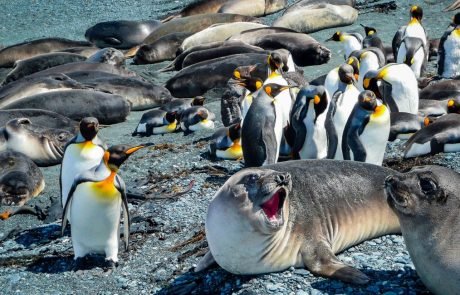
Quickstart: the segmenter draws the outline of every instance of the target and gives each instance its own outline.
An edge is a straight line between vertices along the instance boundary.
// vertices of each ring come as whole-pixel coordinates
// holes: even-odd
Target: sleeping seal
[[[0,127],[5,126],[7,122],[13,119],[20,118],[28,118],[33,124],[48,128],[61,129],[67,130],[72,133],[76,133],[77,131],[78,122],[70,119],[64,116],[53,112],[40,109],[13,109],[9,110],[0,110]]]
[[[200,271],[215,261],[224,269],[235,274],[256,274],[281,271],[291,267],[305,267],[314,274],[342,280],[349,283],[366,284],[370,279],[360,271],[339,261],[335,254],[365,240],[387,234],[400,232],[398,219],[386,202],[383,184],[386,176],[396,173],[390,169],[359,162],[323,160],[299,160],[283,162],[258,168],[244,169],[229,178],[216,194],[209,206],[205,226],[207,238],[210,250],[197,266],[196,271]]]
[[[345,26],[353,24],[356,20],[358,16],[358,11],[352,7],[347,5],[333,5],[323,3],[304,7],[292,11],[282,16],[274,22],[273,26],[278,27],[282,27],[292,29],[298,32],[307,33],[317,32],[323,29]]]
[[[38,125],[32,124],[28,118],[19,118],[9,121],[4,127],[0,128],[0,151],[13,150],[22,153],[27,156],[39,166],[49,166],[59,164],[62,159],[64,146],[75,134],[62,129],[55,129],[42,127]]]
[[[458,186],[460,175],[455,171],[439,166],[426,166],[422,167],[416,167],[407,173],[388,177],[385,182],[388,199],[388,203],[399,219],[405,243],[416,270],[425,286],[435,294],[460,294],[460,260],[459,251],[460,231],[460,218],[458,211],[460,204],[460,190]]]
[[[4,151],[0,153],[0,205],[4,205],[11,206],[11,205],[20,206],[24,205],[29,199],[38,195],[45,188],[45,182],[42,174],[39,168],[27,157],[21,153],[13,151]]]

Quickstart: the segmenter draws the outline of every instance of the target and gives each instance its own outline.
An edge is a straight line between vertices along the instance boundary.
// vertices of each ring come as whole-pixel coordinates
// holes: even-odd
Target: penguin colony
[[[405,139],[404,157],[409,158],[429,154],[460,151],[460,100],[458,96],[460,68],[460,14],[456,14],[450,23],[446,20],[446,30],[439,42],[437,61],[437,76],[431,79],[428,85],[421,83],[429,59],[430,43],[423,25],[423,9],[419,6],[412,6],[409,11],[409,21],[395,33],[390,49],[379,38],[377,29],[363,25],[365,36],[355,32],[336,31],[327,41],[343,43],[344,64],[331,66],[332,70],[318,84],[306,82],[293,54],[284,49],[272,50],[255,46],[261,52],[254,55],[253,62],[232,66],[227,74],[222,70],[226,87],[234,93],[236,104],[232,110],[230,124],[215,131],[209,142],[209,153],[213,158],[243,161],[245,167],[257,167],[276,163],[281,159],[323,159],[350,160],[382,165],[387,141]],[[103,254],[109,263],[118,264],[119,228],[122,223],[125,250],[129,243],[129,216],[127,190],[122,178],[117,174],[121,166],[134,152],[153,144],[149,143],[135,146],[121,144],[108,147],[98,135],[99,122],[106,120],[105,116],[91,117],[91,112],[84,118],[73,116],[64,108],[51,110],[79,121],[78,130],[60,154],[62,163],[60,177],[63,233],[69,223],[75,261],[79,261],[89,254]],[[109,90],[114,95],[119,95],[133,107],[158,107],[144,113],[132,136],[150,137],[181,130],[186,134],[200,130],[214,130],[216,116],[204,106],[205,97],[175,98],[162,86],[148,85],[156,93],[149,95],[131,97],[114,85],[140,90],[137,83],[149,83],[138,76],[133,77],[121,67],[116,75],[111,69],[103,74],[113,85]],[[33,78],[26,76],[15,81],[5,81],[0,91],[0,102],[12,100],[19,104],[30,96],[53,91],[52,86],[40,90],[34,82],[59,72],[74,84],[56,88],[84,89],[86,93],[103,91],[101,76],[95,79],[94,72],[103,73],[104,67],[116,67],[113,59],[121,54],[113,48],[109,57],[105,51],[102,63],[89,62],[78,68],[67,67],[54,73],[55,64],[34,74]],[[182,54],[214,48],[225,49],[225,42],[213,41],[185,50]],[[25,149],[19,142],[0,142],[0,151]],[[276,34],[289,34],[296,39],[299,33],[291,30],[273,28]],[[0,61],[7,59],[8,51],[22,49],[11,46],[0,51]],[[453,90],[445,95],[446,88],[435,90],[446,81],[454,84]],[[73,44],[52,51],[78,51]],[[86,50],[99,57],[98,49],[86,43]],[[135,49],[124,53],[124,57],[133,57]],[[36,40],[36,48],[50,40]],[[429,99],[422,93],[434,90]],[[255,30],[248,30],[247,40]],[[24,94],[18,89],[32,89]],[[217,59],[226,57],[223,51]],[[214,61],[213,57],[201,63]],[[439,93],[440,100],[433,99]],[[88,54],[80,50],[79,55]]]

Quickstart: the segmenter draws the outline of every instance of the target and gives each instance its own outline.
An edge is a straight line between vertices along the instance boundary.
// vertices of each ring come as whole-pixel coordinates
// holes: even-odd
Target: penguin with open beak
[[[389,64],[376,71],[370,71],[366,73],[363,82],[364,89],[373,91],[377,96],[379,98],[383,100],[384,104],[388,106],[391,112],[405,112],[414,114],[418,114],[419,100],[419,93],[417,80],[414,73],[408,65],[404,64]],[[382,85],[377,85],[379,81]]]
[[[438,49],[438,75],[444,78],[453,78],[460,75],[460,13],[457,13],[454,17],[452,23],[442,37]]]
[[[358,98],[358,102],[354,107],[345,127],[342,140],[342,150],[344,160],[351,160],[364,162],[378,165],[382,165],[387,142],[390,132],[390,113],[387,107],[380,102],[372,91],[363,91]]]
[[[405,26],[400,27],[396,33],[393,38],[392,43],[393,54],[396,60],[398,56],[398,51],[400,47],[402,40],[406,37],[413,37],[421,39],[426,52],[428,52],[428,45],[425,28],[422,26],[423,10],[420,6],[413,5],[410,10],[410,19],[409,23]],[[428,58],[428,55],[425,56]]]
[[[118,261],[118,255],[120,216],[120,212],[123,207],[123,232],[126,251],[128,249],[129,241],[129,215],[126,190],[124,182],[117,173],[121,165],[135,152],[153,144],[150,143],[132,147],[125,145],[118,145],[110,147],[104,154],[99,164],[95,167],[80,174],[76,177],[68,194],[64,209],[62,221],[62,235],[70,213],[71,237],[75,261],[89,254],[105,254],[105,260],[116,265]]]
[[[98,137],[99,123],[97,119],[92,117],[86,117],[81,120],[79,126],[79,133],[66,145],[62,162],[60,174],[61,198],[62,207],[64,207],[66,203],[68,194],[77,175],[99,164],[107,147],[102,140]]]
[[[334,158],[335,153],[337,146],[337,137],[332,118],[332,108],[330,108],[330,99],[326,90],[323,86],[308,86],[301,89],[298,95],[292,111],[291,120],[291,124],[295,134],[295,139],[293,151],[300,159],[313,159]]]
[[[209,152],[212,157],[231,160],[237,160],[242,158],[243,156],[241,144],[241,124],[237,123],[230,126],[226,127],[219,128],[211,137]]]
[[[364,47],[362,47],[363,38],[361,34],[357,33],[349,33],[338,31],[334,33],[332,37],[326,40],[327,41],[333,41],[340,42],[343,44],[344,54],[344,60],[348,59],[348,58],[352,52],[356,50],[360,50]]]
[[[398,54],[396,60],[397,63],[404,63],[408,65],[412,70],[417,78],[419,78],[423,75],[425,71],[428,58],[428,54],[422,40],[420,38],[412,37],[405,37],[402,41],[398,50]]]

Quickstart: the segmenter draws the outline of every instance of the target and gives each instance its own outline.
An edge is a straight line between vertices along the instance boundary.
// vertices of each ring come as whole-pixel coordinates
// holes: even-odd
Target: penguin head
[[[270,83],[263,86],[263,89],[266,94],[272,98],[274,98],[277,96],[283,91],[287,89],[291,88],[291,86],[281,85],[274,83]]]
[[[450,99],[448,100],[447,109],[448,113],[456,113],[460,114],[460,97],[458,97],[454,99]]]
[[[99,128],[99,123],[97,118],[91,117],[86,117],[81,120],[79,125],[80,133],[86,141],[90,141],[94,139],[96,136],[98,132]]]
[[[339,42],[344,40],[343,37],[344,39],[344,34],[342,32],[338,31],[334,33],[331,38],[330,38],[325,41],[339,41]]]
[[[374,112],[374,111],[378,105],[376,96],[374,92],[369,90],[364,90],[366,91],[361,92],[359,96],[358,97],[358,103],[361,108],[370,112]]]
[[[251,77],[251,78],[240,81],[234,83],[244,87],[251,92],[254,92],[261,88],[263,84],[263,80],[257,77]]]
[[[250,78],[253,75],[251,75],[255,70],[257,67],[257,65],[251,65],[249,66],[241,66],[237,68],[233,71],[233,79],[237,80],[241,80]]]
[[[195,115],[199,117],[200,121],[203,121],[208,119],[209,115],[209,114],[208,110],[204,108],[200,108]]]
[[[233,142],[241,138],[241,125],[239,122],[228,127],[227,135],[231,140]]]
[[[339,78],[343,83],[348,84],[352,84],[356,82],[355,77],[355,72],[353,68],[350,64],[346,63],[340,66],[338,72]]]
[[[358,80],[359,76],[359,71],[360,63],[358,59],[354,56],[350,56],[347,60],[346,63],[352,66],[354,74],[354,77],[356,81]]]
[[[192,101],[191,105],[194,106],[202,106],[204,105],[205,97],[201,96],[196,96],[198,97],[195,97]]]
[[[460,13],[457,13],[453,18],[452,22],[452,26],[455,26],[460,25]]]
[[[366,90],[370,90],[378,97],[382,99],[382,96],[379,90],[379,88],[377,82],[378,71],[372,70],[366,73],[363,80],[363,88]]]
[[[130,155],[139,150],[145,147],[152,146],[154,143],[148,143],[137,146],[121,145],[112,146],[104,153],[103,160],[104,162],[109,169],[115,172],[119,169],[122,164],[128,159]]]
[[[411,19],[415,19],[419,22],[421,23],[423,16],[423,9],[419,6],[413,5],[410,10]]]
[[[169,124],[173,123],[177,120],[178,116],[178,114],[175,110],[174,112],[168,112],[166,113],[164,118],[165,118],[166,123]]]
[[[283,63],[282,56],[277,52],[271,52],[268,57],[268,58],[267,62],[269,66],[272,73],[275,72],[282,72],[284,65],[284,61]]]
[[[361,24],[361,25],[364,29],[366,34],[366,36],[370,36],[378,32],[377,31],[376,29],[372,27],[368,27]]]

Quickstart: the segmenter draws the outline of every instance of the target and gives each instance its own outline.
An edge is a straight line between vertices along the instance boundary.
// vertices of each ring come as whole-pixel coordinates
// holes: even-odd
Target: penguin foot
[[[103,268],[104,272],[113,272],[119,265],[119,263],[114,261],[111,259],[106,259],[105,262],[105,264]]]

